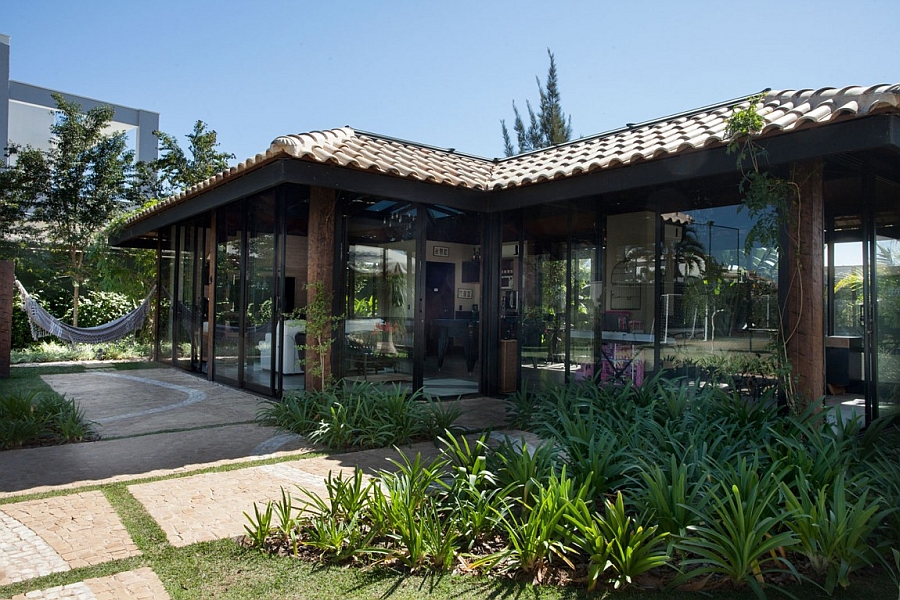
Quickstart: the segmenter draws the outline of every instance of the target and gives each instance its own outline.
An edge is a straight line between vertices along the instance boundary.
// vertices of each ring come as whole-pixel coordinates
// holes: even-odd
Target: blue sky
[[[233,152],[239,161],[265,150],[278,135],[345,126],[489,157],[502,155],[500,119],[512,120],[511,101],[537,100],[535,76],[546,77],[548,46],[556,55],[564,111],[571,114],[575,136],[588,135],[772,88],[793,89],[900,82],[896,27],[900,19],[900,1],[888,0],[764,2],[662,1],[468,1],[215,1],[171,0],[135,1],[2,0],[0,32],[11,36],[11,79],[161,113],[160,129],[182,138],[199,118],[218,131],[222,150]]]

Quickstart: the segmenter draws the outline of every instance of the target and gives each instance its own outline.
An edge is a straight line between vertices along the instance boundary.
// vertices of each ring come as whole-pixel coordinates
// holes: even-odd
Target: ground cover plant
[[[92,440],[96,435],[92,423],[85,418],[83,410],[72,400],[68,400],[55,394],[44,394],[33,392],[29,394],[18,393],[7,395],[0,395],[0,450],[36,446],[51,445]]]
[[[382,386],[366,382],[342,382],[321,391],[286,392],[281,400],[275,399],[264,401],[257,413],[257,419],[261,424],[276,426],[307,437],[310,441],[335,450],[359,449],[387,447],[435,438],[440,433],[452,427],[453,422],[460,416],[460,410],[449,403],[436,402],[420,391],[410,393],[400,385]]]
[[[405,457],[370,482],[361,475],[330,477],[325,498],[287,490],[280,501],[247,513],[246,545],[329,564],[382,565],[413,573],[473,572],[535,583],[571,584],[593,590],[640,588],[748,593],[761,598],[774,589],[789,594],[813,586],[827,596],[856,585],[875,569],[891,567],[900,545],[897,526],[900,435],[886,422],[878,422],[862,433],[858,420],[844,421],[839,412],[815,406],[801,415],[782,415],[768,396],[754,402],[721,388],[689,386],[682,381],[654,380],[641,387],[572,385],[518,397],[511,405],[515,423],[539,435],[544,443],[529,446],[512,439],[497,445],[486,435],[476,439],[444,434],[439,458]]]
[[[151,347],[149,343],[135,340],[134,336],[129,336],[118,341],[102,344],[67,344],[53,338],[34,342],[26,347],[11,350],[11,364],[40,363],[66,361],[110,360],[137,359],[147,360],[151,353]]]
[[[0,379],[0,450],[91,441],[98,439],[93,423],[87,420],[79,404],[58,394],[41,379],[41,375],[84,372],[84,365],[56,365],[52,366],[14,366],[8,379]],[[153,363],[121,363],[110,365],[116,370],[125,370],[158,366]]]

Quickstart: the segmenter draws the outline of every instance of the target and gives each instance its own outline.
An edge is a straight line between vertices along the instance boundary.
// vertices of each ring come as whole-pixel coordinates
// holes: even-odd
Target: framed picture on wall
[[[441,246],[435,245],[433,248],[433,255],[437,257],[449,257],[449,247],[445,246]]]
[[[473,290],[469,288],[459,288],[457,291],[457,298],[462,299],[473,299]]]

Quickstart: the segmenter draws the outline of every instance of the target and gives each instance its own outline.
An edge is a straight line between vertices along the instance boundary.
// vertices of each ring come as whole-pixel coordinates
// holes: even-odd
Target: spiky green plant
[[[786,505],[793,515],[785,522],[798,538],[798,549],[807,559],[811,567],[817,574],[825,576],[824,587],[829,595],[833,593],[835,586],[848,587],[850,573],[861,566],[873,564],[875,554],[869,543],[869,538],[885,514],[877,501],[869,501],[869,489],[863,489],[855,502],[848,492],[849,483],[843,474],[838,475],[830,488],[814,489],[805,475],[800,473],[795,480],[793,487],[781,483]]]
[[[736,584],[747,584],[759,598],[764,598],[765,576],[771,564],[796,573],[790,561],[778,554],[779,550],[793,547],[798,541],[793,531],[783,529],[784,522],[791,513],[772,510],[786,469],[776,463],[760,476],[754,464],[741,460],[735,467],[734,483],[718,482],[711,490],[708,505],[705,510],[688,507],[700,517],[700,523],[689,527],[685,538],[677,544],[678,548],[694,555],[682,561],[682,568],[688,568],[677,581],[682,581],[703,575],[719,574]]]

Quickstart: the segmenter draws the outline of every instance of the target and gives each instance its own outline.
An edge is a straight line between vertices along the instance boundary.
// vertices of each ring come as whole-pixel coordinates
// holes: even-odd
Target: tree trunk
[[[802,410],[824,394],[825,377],[823,292],[824,288],[824,219],[823,164],[820,159],[796,164],[793,180],[798,187],[796,200],[792,202],[789,224],[793,229],[788,236],[786,267],[788,271],[788,288],[785,295],[784,330],[787,357],[791,365],[797,388],[794,395],[795,409]]]
[[[310,190],[310,207],[308,232],[308,266],[307,276],[308,304],[312,303],[316,288],[314,283],[321,283],[322,291],[331,292],[334,288],[333,280],[336,206],[336,195],[334,190],[312,186]],[[321,367],[321,377],[318,381],[313,377],[307,376],[305,382],[306,390],[322,389],[333,373],[331,357],[331,339],[334,335],[330,330],[327,334],[328,340],[322,340],[323,351],[314,353],[312,357],[307,354],[307,360],[316,360]],[[333,306],[329,312],[334,315]]]

